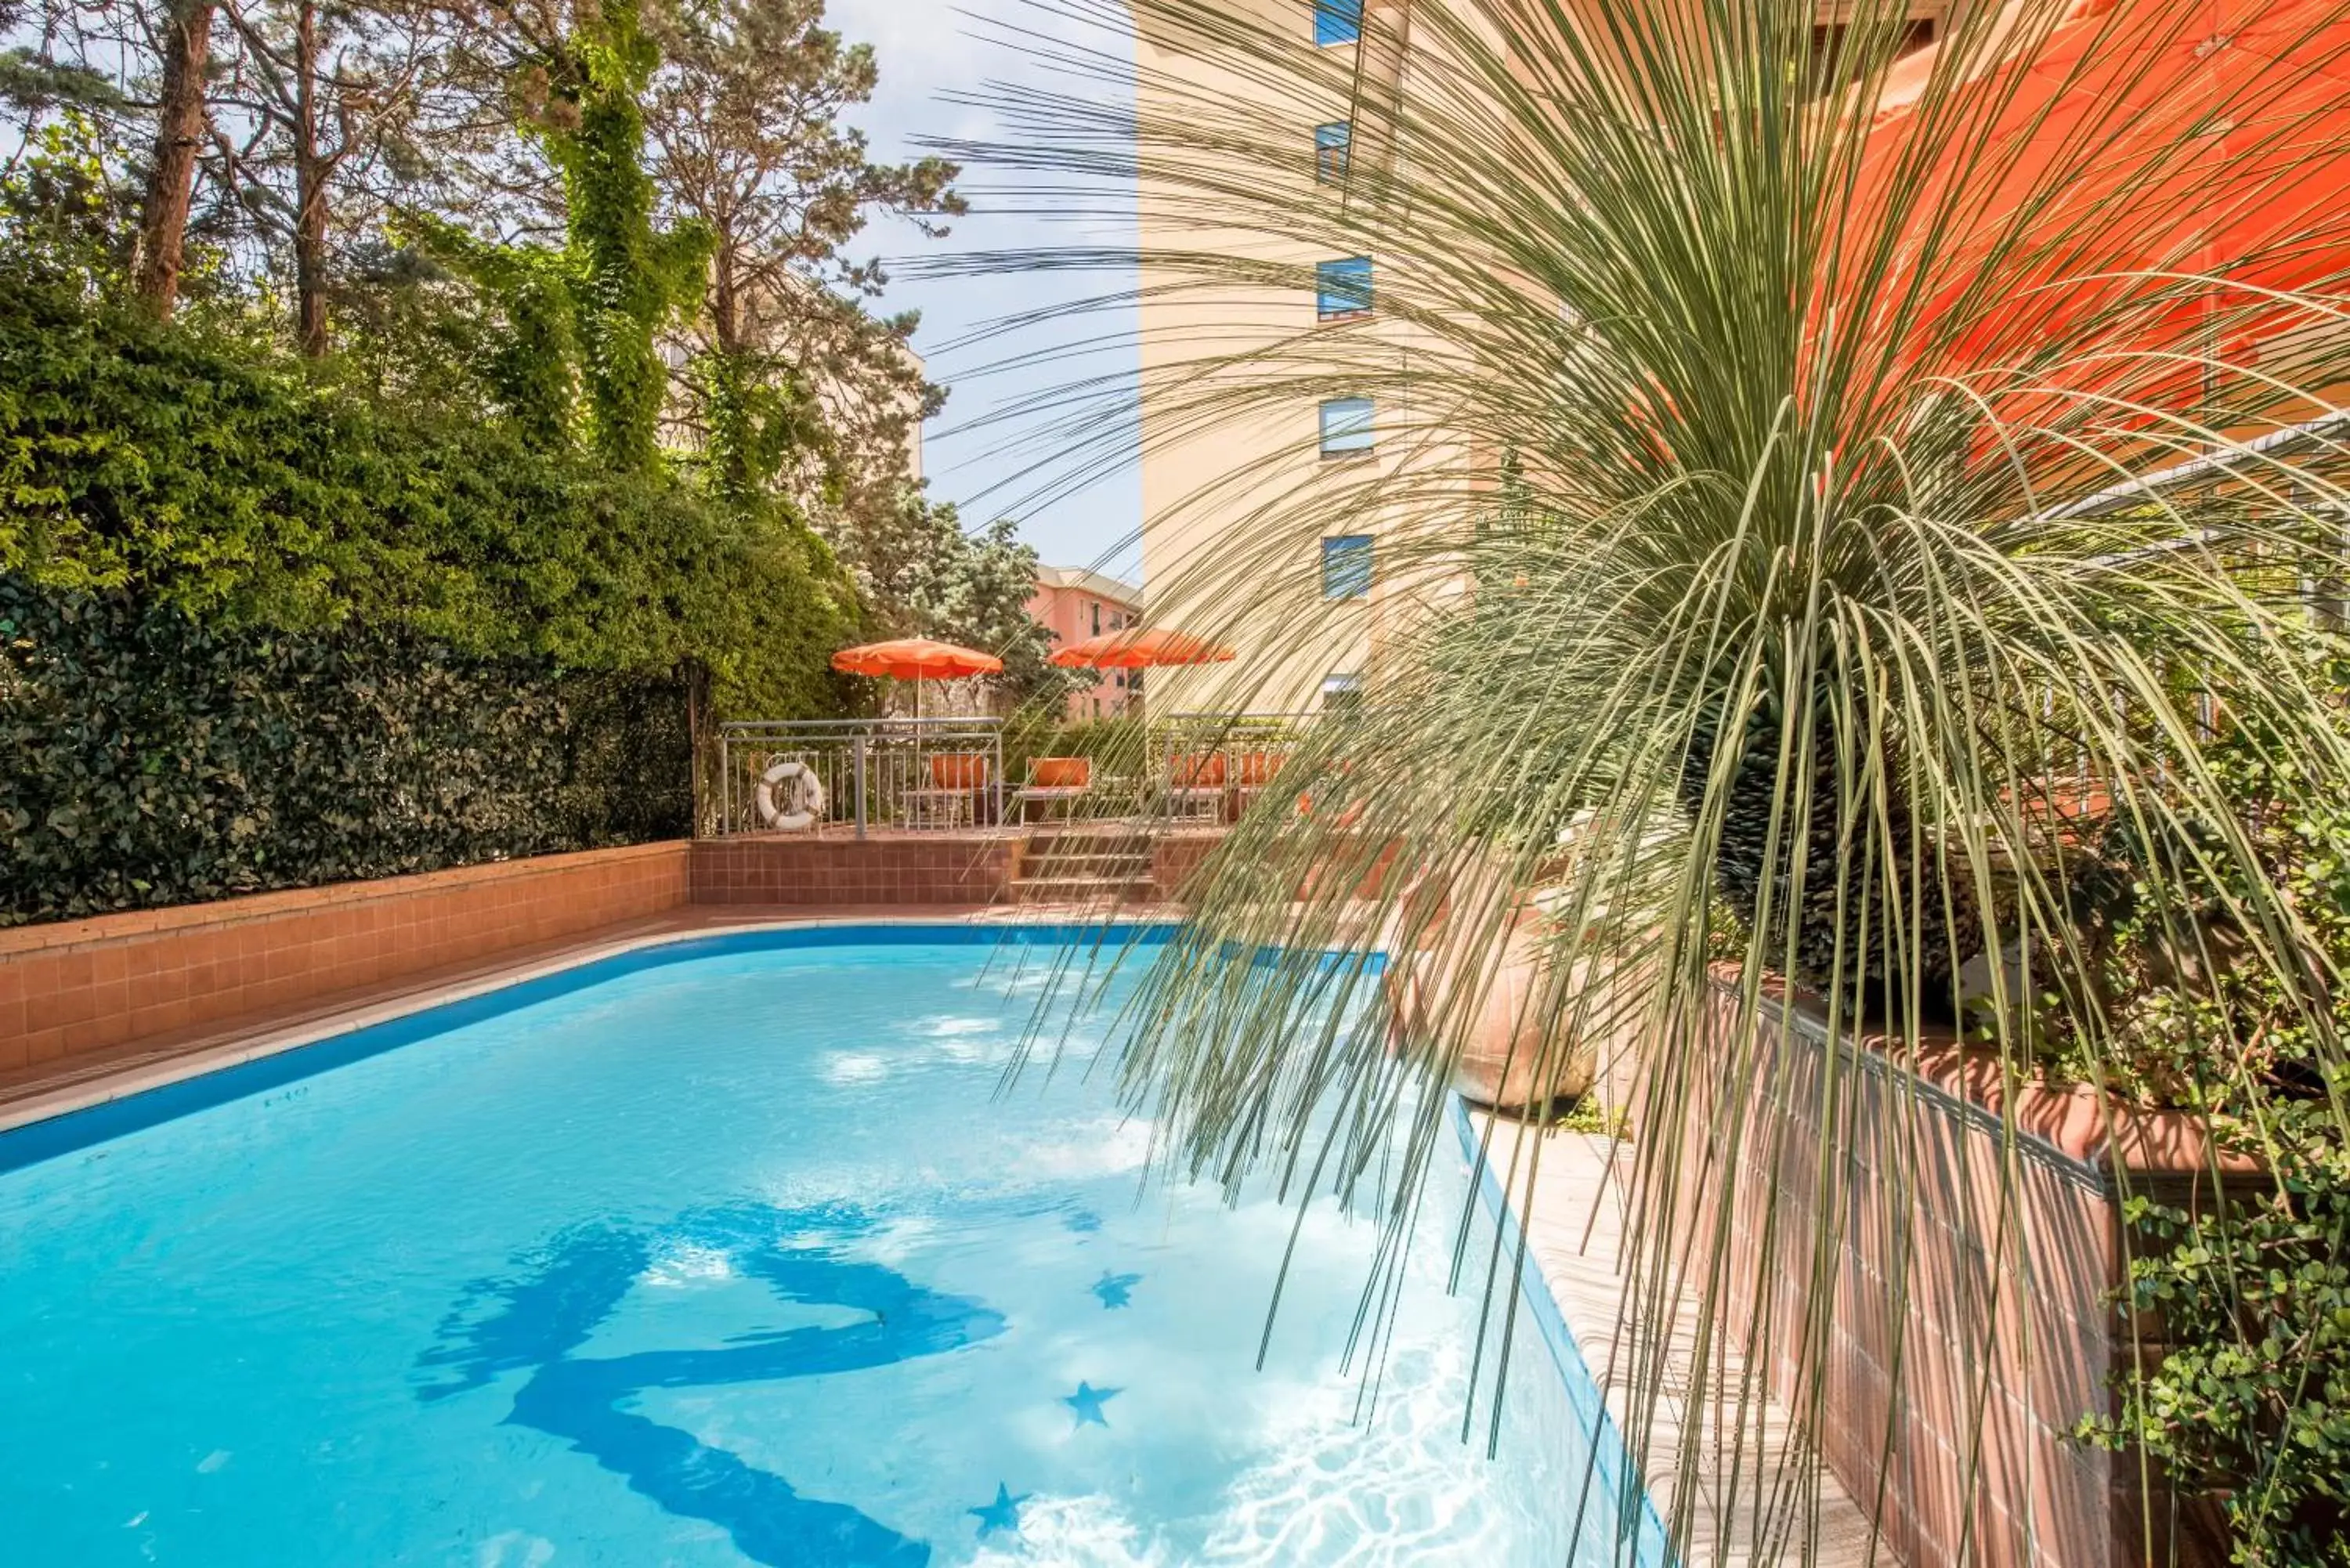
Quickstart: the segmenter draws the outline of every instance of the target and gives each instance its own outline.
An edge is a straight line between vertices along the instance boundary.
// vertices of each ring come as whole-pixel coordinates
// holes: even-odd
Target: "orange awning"
[[[1136,628],[1092,636],[1052,653],[1050,662],[1062,668],[1130,669],[1202,664],[1230,660],[1235,657],[1232,649],[1185,633],[1164,628]]]
[[[1002,659],[979,650],[915,637],[845,649],[831,656],[832,668],[844,673],[911,680],[950,679],[1000,672],[1003,669]]]

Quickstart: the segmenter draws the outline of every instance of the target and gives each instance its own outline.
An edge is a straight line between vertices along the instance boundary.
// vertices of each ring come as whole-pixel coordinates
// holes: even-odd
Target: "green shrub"
[[[682,680],[670,676],[562,670],[540,655],[469,656],[411,629],[349,625],[305,632],[210,629],[173,606],[140,606],[126,593],[52,592],[0,574],[0,925],[63,918],[678,836],[688,829],[691,763]]]
[[[610,474],[568,444],[532,445],[478,409],[416,410],[335,387],[283,353],[217,327],[163,326],[21,265],[0,265],[0,566],[50,587],[128,590],[221,627],[307,630],[355,620],[405,626],[473,654],[539,654],[572,667],[662,670],[691,657],[712,669],[721,704],[770,717],[837,712],[846,692],[826,660],[858,629],[854,590],[822,543],[799,522],[773,509],[717,505],[671,476]]]
[[[1034,758],[1050,756],[1083,756],[1094,759],[1102,766],[1131,771],[1144,755],[1145,735],[1141,721],[1122,717],[1069,719],[1057,701],[1024,705],[1007,721],[1003,739],[1007,770],[1013,778],[1024,777],[1026,765]]]
[[[2150,877],[2147,865],[2190,866],[2205,826],[2174,846],[2146,843],[2117,824],[2100,857],[2106,875],[2089,879],[2086,931],[2103,957],[2102,990],[2112,1002],[2123,1092],[2204,1115],[2219,1147],[2256,1155],[2272,1179],[2189,1210],[2134,1199],[2128,1215],[2145,1241],[2123,1297],[2160,1326],[2159,1355],[2144,1374],[2117,1379],[2117,1414],[2081,1423],[2089,1440],[2151,1454],[2183,1495],[2215,1501],[2224,1517],[2233,1561],[2249,1568],[2350,1568],[2350,1153],[2340,1107],[2350,1103],[2350,991],[2338,978],[2350,972],[2350,803],[2342,780],[2298,777],[2259,734],[2235,730],[2206,747],[2203,759],[2222,784],[2270,880],[2292,900],[2332,1015],[2312,1016],[2292,1003],[2272,966],[2240,961],[2255,938],[2240,915],[2248,890],[2192,877]],[[2350,661],[2338,639],[2317,639],[2313,651],[2336,689],[2350,689]]]
[[[2149,1245],[2147,1254],[2134,1259],[2126,1300],[2163,1325],[2164,1352],[2143,1379],[2124,1378],[2118,1416],[2085,1421],[2084,1436],[2110,1447],[2138,1446],[2158,1461],[2183,1495],[2218,1499],[2231,1543],[2231,1561],[2247,1568],[2345,1568],[2350,1558],[2350,1155],[2322,1108],[2298,1105],[2279,1120],[2279,1189],[2194,1213],[2133,1199],[2129,1216]],[[2336,1092],[2350,1090],[2350,1075],[2337,1075]]]

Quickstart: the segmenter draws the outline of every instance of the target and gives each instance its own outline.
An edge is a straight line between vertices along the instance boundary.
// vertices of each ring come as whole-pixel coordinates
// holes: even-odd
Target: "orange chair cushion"
[[[1174,786],[1180,788],[1208,789],[1221,788],[1226,780],[1226,757],[1222,753],[1185,754],[1172,759],[1171,776]]]
[[[930,758],[931,787],[941,790],[972,790],[985,787],[989,780],[990,758],[981,753],[938,753]]]
[[[1035,759],[1031,765],[1031,784],[1037,787],[1051,788],[1087,787],[1090,781],[1090,759],[1086,757],[1045,757]]]
[[[1238,783],[1243,788],[1254,788],[1267,785],[1278,773],[1285,758],[1277,754],[1258,752],[1244,753],[1239,758]]]

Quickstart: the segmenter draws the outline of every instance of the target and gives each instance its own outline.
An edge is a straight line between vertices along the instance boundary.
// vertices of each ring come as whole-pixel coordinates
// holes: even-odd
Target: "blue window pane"
[[[1315,40],[1318,47],[1356,42],[1361,35],[1362,0],[1314,0]]]
[[[1372,263],[1368,257],[1353,257],[1319,263],[1316,267],[1317,313],[1324,317],[1357,314],[1370,309],[1372,303]]]
[[[1373,400],[1360,398],[1327,400],[1319,404],[1319,443],[1321,452],[1325,456],[1370,451],[1375,443]]]
[[[1322,541],[1322,574],[1324,597],[1327,599],[1347,599],[1367,597],[1373,579],[1373,537],[1368,535],[1327,536]]]
[[[1347,176],[1351,143],[1351,123],[1342,121],[1317,126],[1315,134],[1316,181],[1323,183],[1343,183]]]

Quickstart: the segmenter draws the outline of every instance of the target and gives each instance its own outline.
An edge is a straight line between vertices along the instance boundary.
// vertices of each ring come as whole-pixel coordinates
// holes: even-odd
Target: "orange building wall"
[[[1040,581],[1026,607],[1030,616],[1051,630],[1056,649],[1100,633],[1122,628],[1139,621],[1139,595],[1119,597],[1106,590],[1127,586],[1096,574],[1083,574],[1089,581],[1066,584]],[[1067,713],[1072,720],[1120,715],[1134,708],[1141,689],[1140,672],[1105,671],[1099,685],[1070,694]]]

